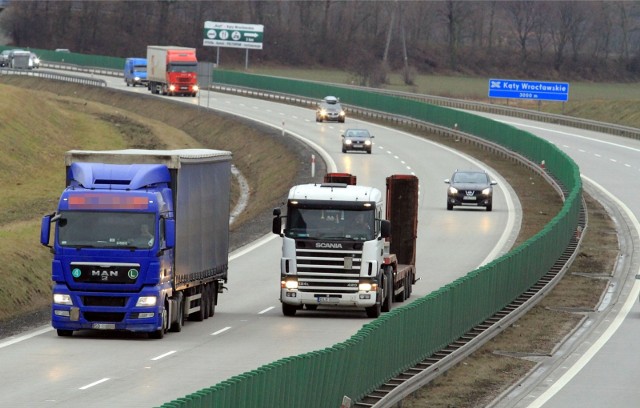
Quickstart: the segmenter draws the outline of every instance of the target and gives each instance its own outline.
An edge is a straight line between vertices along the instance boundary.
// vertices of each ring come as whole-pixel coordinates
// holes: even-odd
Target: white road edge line
[[[13,338],[9,338],[9,339],[1,343],[0,344],[0,348],[3,348],[12,345],[39,335],[47,332],[53,330],[53,328],[51,327],[46,327],[30,333],[25,335]]]
[[[542,406],[547,402],[581,371],[595,355],[607,342],[619,328],[635,303],[640,293],[640,280],[636,280],[624,304],[615,317],[613,321],[602,334],[574,365],[570,368],[542,394],[527,407],[530,408],[537,408]],[[580,176],[598,189],[612,200],[624,211],[631,221],[636,231],[640,234],[640,224],[632,212],[625,204],[599,184],[584,175]]]

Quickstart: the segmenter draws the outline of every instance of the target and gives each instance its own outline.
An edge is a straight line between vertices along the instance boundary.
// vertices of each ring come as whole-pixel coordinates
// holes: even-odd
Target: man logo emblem
[[[79,278],[81,275],[81,270],[78,268],[74,268],[71,273],[74,278]]]
[[[130,269],[128,272],[128,277],[133,280],[135,280],[138,276],[138,270],[134,269]]]

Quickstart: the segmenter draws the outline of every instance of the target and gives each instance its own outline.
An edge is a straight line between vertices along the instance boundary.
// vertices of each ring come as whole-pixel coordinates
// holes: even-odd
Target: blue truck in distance
[[[185,319],[200,321],[213,316],[217,302],[227,280],[228,268],[231,152],[206,149],[155,150],[128,149],[108,151],[69,151],[65,154],[66,184],[56,211],[43,217],[41,227],[41,243],[52,251],[52,325],[59,336],[71,336],[74,331],[88,329],[146,332],[150,338],[162,338],[167,331],[181,332]]]
[[[124,73],[124,79],[127,86],[131,86],[142,85],[147,86],[148,82],[147,75],[147,58],[128,58],[125,60]]]

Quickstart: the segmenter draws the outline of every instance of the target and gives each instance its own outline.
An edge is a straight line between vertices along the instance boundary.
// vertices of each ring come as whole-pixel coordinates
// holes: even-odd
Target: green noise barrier
[[[578,167],[571,158],[547,141],[511,126],[464,112],[412,100],[339,86],[220,70],[213,73],[215,83],[320,99],[327,95],[338,96],[343,104],[399,115],[448,127],[457,126],[459,130],[501,145],[537,163],[544,160],[547,169],[565,188],[568,194],[560,212],[537,234],[510,252],[427,295],[397,308],[366,324],[348,340],[324,349],[278,360],[162,405],[166,408],[203,408],[340,407],[344,395],[358,401],[383,383],[423,360],[452,342],[511,302],[545,275],[567,247],[577,228],[581,203],[582,186]],[[65,62],[86,66],[121,69],[125,59],[41,50],[34,50],[44,60]]]

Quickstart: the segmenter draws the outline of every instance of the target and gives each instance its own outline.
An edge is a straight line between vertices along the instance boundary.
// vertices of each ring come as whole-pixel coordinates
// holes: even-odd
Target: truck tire
[[[162,313],[162,327],[159,329],[155,331],[149,333],[148,336],[151,339],[162,339],[166,330],[168,326],[168,306],[165,301],[164,306],[161,313]]]
[[[184,300],[181,293],[179,293],[178,298],[174,301],[177,309],[176,316],[176,321],[171,324],[169,331],[174,332],[181,332],[182,328],[184,324]]]
[[[391,267],[387,266],[384,270],[384,284],[383,291],[386,295],[382,304],[382,312],[389,312],[392,307],[393,295],[394,291],[393,284],[393,273]]]
[[[380,316],[381,314],[381,302],[377,301],[375,305],[368,307],[364,310],[366,310],[367,317],[372,318],[376,318]]]
[[[405,276],[402,283],[402,292],[398,293],[399,294],[394,295],[394,301],[397,302],[405,302],[403,301],[407,298],[408,284],[408,276]]]
[[[284,303],[282,303],[282,311],[285,316],[295,316],[297,309],[298,309],[297,306],[291,305]]]
[[[218,289],[217,283],[212,285],[210,292],[210,302],[209,313],[209,317],[213,317],[215,313],[215,309],[217,301],[218,291],[217,287]]]
[[[57,335],[61,337],[71,337],[73,333],[73,330],[71,330],[57,329]]]

